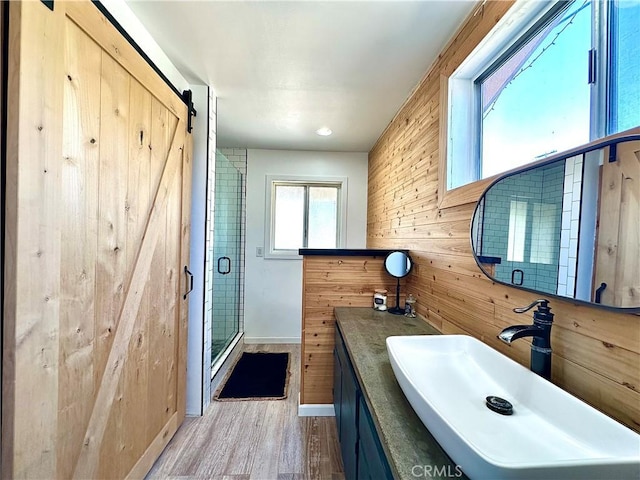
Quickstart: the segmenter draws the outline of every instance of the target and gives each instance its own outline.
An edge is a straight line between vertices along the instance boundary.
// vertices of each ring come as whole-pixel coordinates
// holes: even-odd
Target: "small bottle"
[[[387,289],[376,289],[374,294],[373,301],[373,308],[378,311],[387,311]]]
[[[409,294],[406,299],[405,302],[405,311],[404,315],[407,317],[415,318],[416,316],[414,305],[416,301],[415,297],[411,294]]]

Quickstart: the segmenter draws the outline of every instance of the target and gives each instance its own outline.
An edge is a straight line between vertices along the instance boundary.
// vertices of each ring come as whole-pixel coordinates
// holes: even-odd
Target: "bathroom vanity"
[[[429,478],[466,478],[442,449],[417,416],[407,401],[396,380],[389,361],[385,343],[387,337],[399,335],[436,335],[440,333],[419,318],[409,318],[375,311],[371,308],[336,307],[335,312],[336,324],[334,358],[334,401],[338,431],[346,478],[371,479],[393,478],[402,479]]]

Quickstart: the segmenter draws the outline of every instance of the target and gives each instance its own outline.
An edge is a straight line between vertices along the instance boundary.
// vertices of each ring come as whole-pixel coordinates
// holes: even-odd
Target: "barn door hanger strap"
[[[618,145],[614,144],[609,147],[609,157],[608,159],[609,163],[613,163],[616,162],[617,158],[617,146]]]
[[[188,108],[187,129],[188,133],[191,133],[193,128],[193,122],[192,118],[197,116],[197,111],[195,110],[192,98],[192,90],[183,90],[183,99]]]

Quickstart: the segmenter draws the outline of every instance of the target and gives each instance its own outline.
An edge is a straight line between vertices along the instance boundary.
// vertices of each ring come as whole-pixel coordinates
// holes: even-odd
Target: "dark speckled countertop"
[[[372,414],[374,423],[379,437],[394,475],[398,479],[416,479],[465,478],[422,423],[406,399],[396,380],[390,364],[386,347],[386,338],[390,336],[405,335],[429,335],[440,334],[437,330],[418,318],[409,318],[376,311],[371,308],[336,307],[335,316],[367,404]]]

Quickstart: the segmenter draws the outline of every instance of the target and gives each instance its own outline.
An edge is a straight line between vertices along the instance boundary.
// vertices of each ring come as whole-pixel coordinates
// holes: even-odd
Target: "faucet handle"
[[[515,308],[514,307],[513,312],[518,313],[524,313],[528,311],[534,307],[538,305],[540,305],[540,306],[542,310],[547,310],[549,309],[548,305],[549,301],[545,299],[538,299],[526,307]]]

